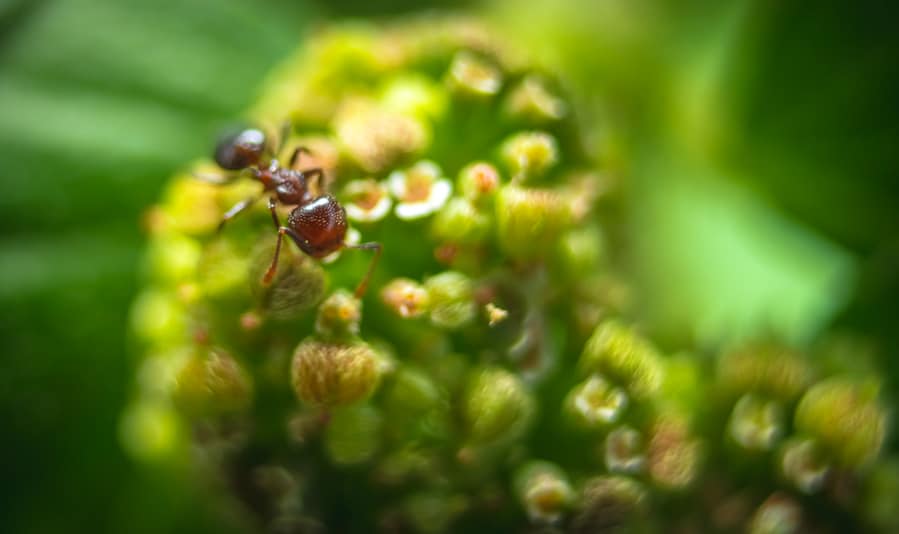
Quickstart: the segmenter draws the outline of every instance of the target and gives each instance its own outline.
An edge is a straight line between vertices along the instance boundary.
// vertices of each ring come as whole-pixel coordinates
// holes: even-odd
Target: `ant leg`
[[[228,210],[223,216],[217,228],[217,232],[221,232],[227,222],[246,209],[256,202],[260,197],[259,195],[242,200],[237,203]]]
[[[382,245],[378,242],[369,242],[356,245],[347,245],[345,248],[361,250],[374,250],[375,253],[364,277],[360,282],[354,292],[355,297],[361,299],[365,294],[371,277],[382,253],[383,249]]]
[[[323,169],[319,168],[313,168],[300,172],[306,182],[307,190],[308,190],[313,177],[316,179],[314,191],[315,191],[315,197],[324,194],[324,189],[323,185],[324,175]]]
[[[289,161],[288,168],[295,170],[296,163],[298,163],[300,154],[305,154],[311,156],[312,152],[308,148],[304,146],[298,146],[293,152]]]

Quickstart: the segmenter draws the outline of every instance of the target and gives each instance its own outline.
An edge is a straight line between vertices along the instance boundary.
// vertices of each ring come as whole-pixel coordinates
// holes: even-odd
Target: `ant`
[[[307,148],[300,146],[293,151],[287,167],[282,167],[275,156],[280,152],[289,133],[290,123],[284,125],[275,148],[272,147],[265,133],[258,128],[247,128],[223,137],[215,147],[214,158],[217,165],[227,173],[220,175],[194,175],[198,178],[217,184],[226,184],[247,173],[264,186],[260,194],[239,202],[226,211],[218,227],[219,232],[228,221],[251,206],[268,192],[272,193],[267,202],[278,236],[273,259],[262,280],[263,284],[269,285],[275,276],[284,235],[289,236],[301,251],[314,258],[320,259],[344,248],[373,250],[375,254],[364,277],[354,291],[357,298],[364,296],[371,276],[382,252],[381,243],[373,242],[351,245],[346,243],[347,222],[345,208],[330,194],[321,194],[324,174],[320,167],[298,171],[297,164],[302,153],[311,154]],[[288,215],[286,226],[281,224],[276,209],[279,202],[285,205],[296,205]],[[267,157],[269,161],[267,166],[262,165]],[[310,188],[314,178],[315,188]]]

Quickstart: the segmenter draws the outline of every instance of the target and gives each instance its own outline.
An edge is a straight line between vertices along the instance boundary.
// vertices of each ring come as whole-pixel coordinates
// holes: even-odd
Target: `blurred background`
[[[0,530],[7,532],[231,532],[240,528],[219,513],[223,502],[178,470],[150,470],[131,461],[119,447],[118,421],[132,383],[136,355],[128,349],[128,309],[140,280],[142,211],[156,199],[169,174],[207,153],[216,131],[247,108],[268,71],[324,23],[349,17],[374,19],[430,9],[464,9],[478,14],[564,76],[603,164],[626,177],[629,203],[625,218],[633,249],[623,252],[632,262],[641,314],[667,350],[696,345],[712,349],[744,337],[779,337],[801,346],[814,342],[824,330],[849,332],[865,341],[893,393],[899,378],[899,40],[895,9],[887,2],[688,1],[532,0],[524,11],[519,1],[428,2],[195,0],[0,0],[0,423]]]

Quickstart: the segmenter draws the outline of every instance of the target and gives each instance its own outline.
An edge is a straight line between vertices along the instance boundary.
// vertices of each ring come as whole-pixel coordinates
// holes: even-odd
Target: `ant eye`
[[[265,148],[265,136],[262,131],[255,129],[246,129],[236,133],[227,135],[220,140],[215,149],[214,158],[217,164],[222,168],[228,170],[239,170],[258,163]]]

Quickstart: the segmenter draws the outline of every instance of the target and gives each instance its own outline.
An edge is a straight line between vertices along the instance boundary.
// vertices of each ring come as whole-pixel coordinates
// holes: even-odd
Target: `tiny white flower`
[[[395,208],[396,216],[404,220],[412,220],[425,217],[440,209],[448,200],[452,191],[452,186],[449,180],[443,178],[441,170],[435,163],[426,160],[420,162],[405,170],[392,172],[388,179],[388,187],[398,202]]]
[[[374,222],[382,219],[389,211],[392,206],[392,201],[386,188],[381,184],[371,179],[366,180],[358,180],[348,183],[344,190],[344,194],[349,200],[344,204],[348,218],[353,221],[360,222]]]

